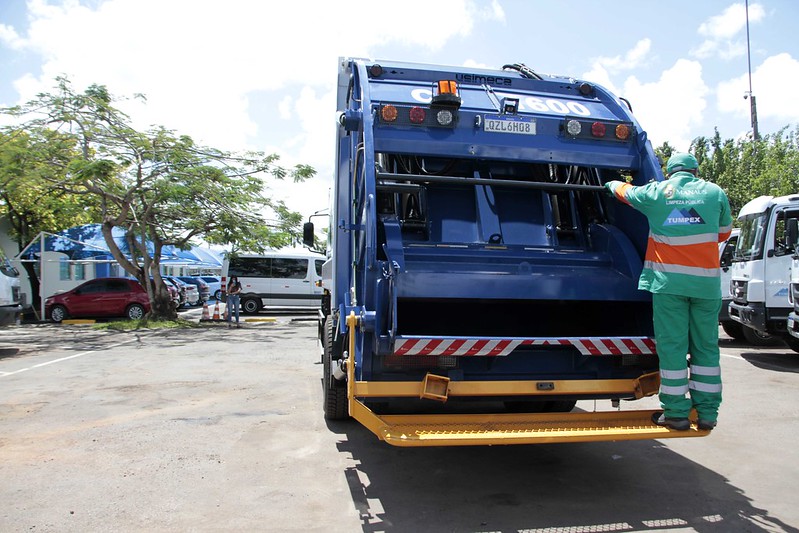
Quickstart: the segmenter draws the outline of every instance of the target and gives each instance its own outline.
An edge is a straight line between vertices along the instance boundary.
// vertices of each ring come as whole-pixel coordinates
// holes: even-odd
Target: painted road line
[[[57,363],[66,361],[87,355],[93,353],[125,345],[138,340],[138,338],[134,338],[126,341],[104,347],[101,349],[91,350],[49,361],[11,372],[0,372],[0,377],[4,377],[24,372]]]

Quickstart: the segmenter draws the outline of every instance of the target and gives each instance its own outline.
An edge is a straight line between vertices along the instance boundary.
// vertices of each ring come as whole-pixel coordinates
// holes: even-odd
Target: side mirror
[[[799,221],[795,218],[789,218],[786,222],[786,242],[787,246],[791,249],[795,248],[799,239]]]
[[[306,247],[313,248],[315,243],[314,224],[311,222],[306,222],[303,226],[303,243]]]

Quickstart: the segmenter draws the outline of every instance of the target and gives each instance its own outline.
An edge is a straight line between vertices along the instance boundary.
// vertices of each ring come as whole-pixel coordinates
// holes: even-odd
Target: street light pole
[[[748,67],[749,92],[743,98],[750,98],[750,114],[752,131],[754,140],[759,140],[757,117],[756,99],[752,91],[751,57],[750,47],[749,26],[749,19],[748,0],[745,1],[746,19],[747,53]]]

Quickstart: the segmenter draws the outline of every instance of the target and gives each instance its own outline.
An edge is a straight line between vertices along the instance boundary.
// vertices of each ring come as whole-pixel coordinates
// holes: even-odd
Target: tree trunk
[[[153,296],[151,300],[151,309],[149,318],[152,320],[173,320],[177,319],[177,313],[174,307],[169,293],[163,281],[159,284],[156,284]]]
[[[31,301],[29,302],[37,316],[41,313],[41,308],[40,281],[36,274],[33,262],[23,261],[21,263],[28,276],[31,290]],[[44,320],[47,317],[39,316],[39,320]]]

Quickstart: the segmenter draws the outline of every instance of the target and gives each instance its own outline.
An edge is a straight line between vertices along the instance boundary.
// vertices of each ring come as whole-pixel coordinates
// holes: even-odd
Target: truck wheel
[[[795,352],[799,352],[799,339],[795,338],[796,337],[789,336],[784,339],[785,343],[790,348]]]
[[[779,339],[772,336],[749,327],[743,326],[742,328],[743,336],[747,343],[753,346],[774,346],[779,344]]]
[[[723,331],[734,340],[741,341],[745,340],[744,334],[743,332],[744,326],[738,322],[730,321],[725,321],[721,323]]]
[[[332,323],[332,319],[330,326],[326,328],[326,335],[329,334],[325,342],[324,355],[322,363],[323,369],[323,406],[325,418],[329,420],[341,420],[349,418],[346,381],[339,381],[332,377],[331,371],[333,339],[332,334],[333,330]]]
[[[244,314],[255,314],[259,311],[261,306],[259,300],[252,298],[246,298],[241,301],[241,308]]]
[[[329,346],[332,351],[332,344],[334,339],[333,320],[331,315],[325,318],[320,334],[323,348],[321,358],[321,362],[324,363],[326,353]]]

